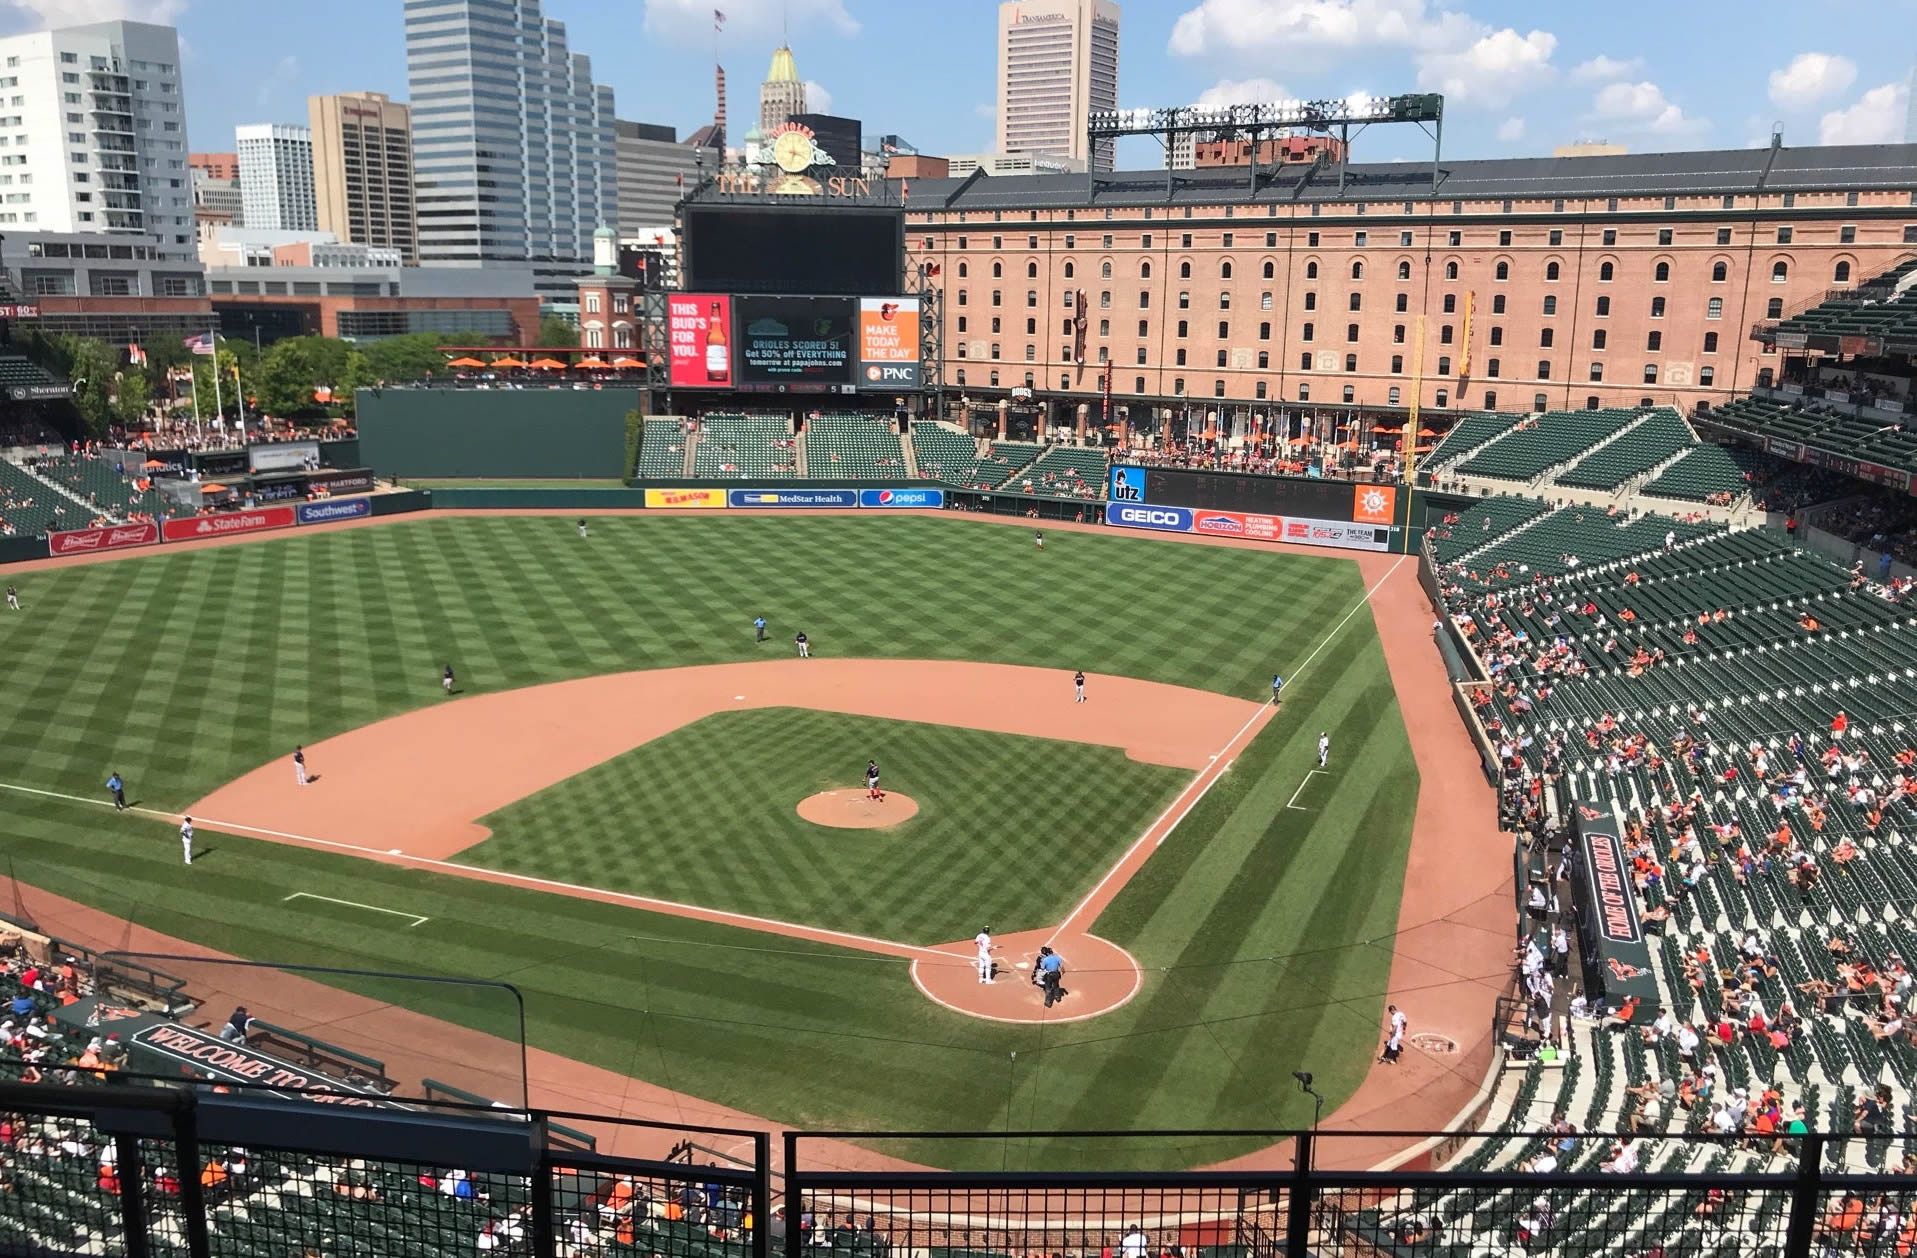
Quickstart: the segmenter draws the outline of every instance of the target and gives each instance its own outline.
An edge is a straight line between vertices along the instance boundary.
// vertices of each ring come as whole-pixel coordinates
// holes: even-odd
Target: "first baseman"
[[[296,745],[293,755],[293,762],[297,784],[303,786],[309,783],[305,759],[302,746]]]

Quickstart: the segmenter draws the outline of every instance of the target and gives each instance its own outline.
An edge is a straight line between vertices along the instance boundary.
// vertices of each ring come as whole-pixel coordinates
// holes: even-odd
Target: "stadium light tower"
[[[1090,143],[1132,135],[1150,135],[1161,140],[1169,155],[1177,135],[1191,135],[1250,140],[1250,186],[1255,192],[1258,174],[1258,147],[1261,141],[1284,132],[1301,131],[1338,136],[1338,191],[1345,190],[1350,138],[1373,124],[1406,123],[1416,125],[1432,139],[1432,193],[1438,192],[1444,98],[1438,94],[1375,96],[1361,92],[1342,99],[1287,99],[1256,104],[1093,110],[1087,117],[1087,138]],[[1168,159],[1166,191],[1172,192],[1174,174]],[[1096,187],[1096,172],[1088,169],[1088,188]]]

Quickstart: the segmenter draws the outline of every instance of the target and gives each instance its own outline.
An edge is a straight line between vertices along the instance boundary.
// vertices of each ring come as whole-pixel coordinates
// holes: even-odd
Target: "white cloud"
[[[1500,141],[1508,143],[1519,141],[1525,136],[1525,118],[1514,116],[1506,119],[1497,132],[1497,137]]]
[[[1527,89],[1549,81],[1556,72],[1550,61],[1557,39],[1548,32],[1534,30],[1523,36],[1507,28],[1484,35],[1459,52],[1430,52],[1419,57],[1418,86],[1444,94],[1448,101],[1501,105]]]
[[[787,28],[802,33],[824,26],[843,36],[857,35],[862,27],[846,9],[844,0],[721,0],[716,4],[711,0],[645,0],[643,29],[646,35],[675,42],[702,42],[709,47],[713,35],[715,6],[726,14],[723,37],[744,36],[737,47],[756,47],[767,39],[778,39]],[[65,0],[43,0],[52,6]]]
[[[832,112],[833,94],[817,81],[808,79],[804,83],[807,112],[828,114]]]
[[[300,64],[296,56],[288,54],[281,57],[274,67],[270,75],[262,81],[256,91],[256,107],[264,111],[270,107],[276,91],[281,85],[290,81],[299,73]]]
[[[1627,131],[1638,131],[1666,135],[1692,134],[1709,128],[1708,121],[1686,116],[1678,105],[1668,99],[1657,85],[1648,81],[1612,83],[1601,89],[1595,97],[1592,116]]]
[[[1824,113],[1820,121],[1819,134],[1821,144],[1866,144],[1898,142],[1902,141],[1909,95],[1908,85],[1901,81],[1882,85],[1868,90],[1851,108]]]
[[[1536,29],[1524,35],[1512,28],[1500,28],[1423,0],[1199,0],[1176,20],[1167,50],[1182,57],[1219,57],[1250,66],[1309,52],[1319,61],[1399,49],[1412,55],[1420,88],[1444,92],[1451,101],[1496,105],[1554,76],[1555,35]]]
[[[1259,104],[1288,99],[1296,95],[1280,84],[1264,76],[1238,80],[1225,79],[1219,81],[1199,95],[1194,103],[1202,107],[1212,108],[1237,104]]]
[[[1823,99],[1840,94],[1856,82],[1857,66],[1845,57],[1826,53],[1808,52],[1797,55],[1784,69],[1771,72],[1768,79],[1769,97],[1773,103],[1788,108],[1801,108]]]
[[[34,28],[83,24],[92,22],[125,19],[165,25],[176,20],[187,9],[187,0],[5,0],[0,5],[0,11],[8,10]]]
[[[1633,77],[1644,68],[1643,58],[1615,59],[1605,55],[1600,55],[1578,65],[1572,72],[1571,77],[1575,82],[1605,82]]]

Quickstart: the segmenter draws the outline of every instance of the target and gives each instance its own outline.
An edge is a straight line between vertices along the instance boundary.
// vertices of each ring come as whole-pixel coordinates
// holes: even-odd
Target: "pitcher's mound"
[[[815,824],[841,828],[884,828],[896,825],[916,815],[919,807],[913,799],[900,793],[887,791],[883,801],[871,800],[863,788],[849,788],[816,794],[799,801],[796,810],[802,818]]]

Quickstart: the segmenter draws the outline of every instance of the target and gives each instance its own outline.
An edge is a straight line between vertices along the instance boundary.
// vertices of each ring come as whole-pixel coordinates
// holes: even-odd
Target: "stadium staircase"
[[[913,479],[918,479],[918,468],[915,444],[912,433],[908,431],[899,433],[899,442],[906,475]]]
[[[76,506],[85,513],[88,519],[98,516],[105,516],[114,522],[124,522],[126,504],[90,503],[73,488],[47,476],[22,463],[20,468],[25,474]],[[113,510],[115,504],[119,506],[120,512]],[[72,527],[84,527],[83,523]]]

